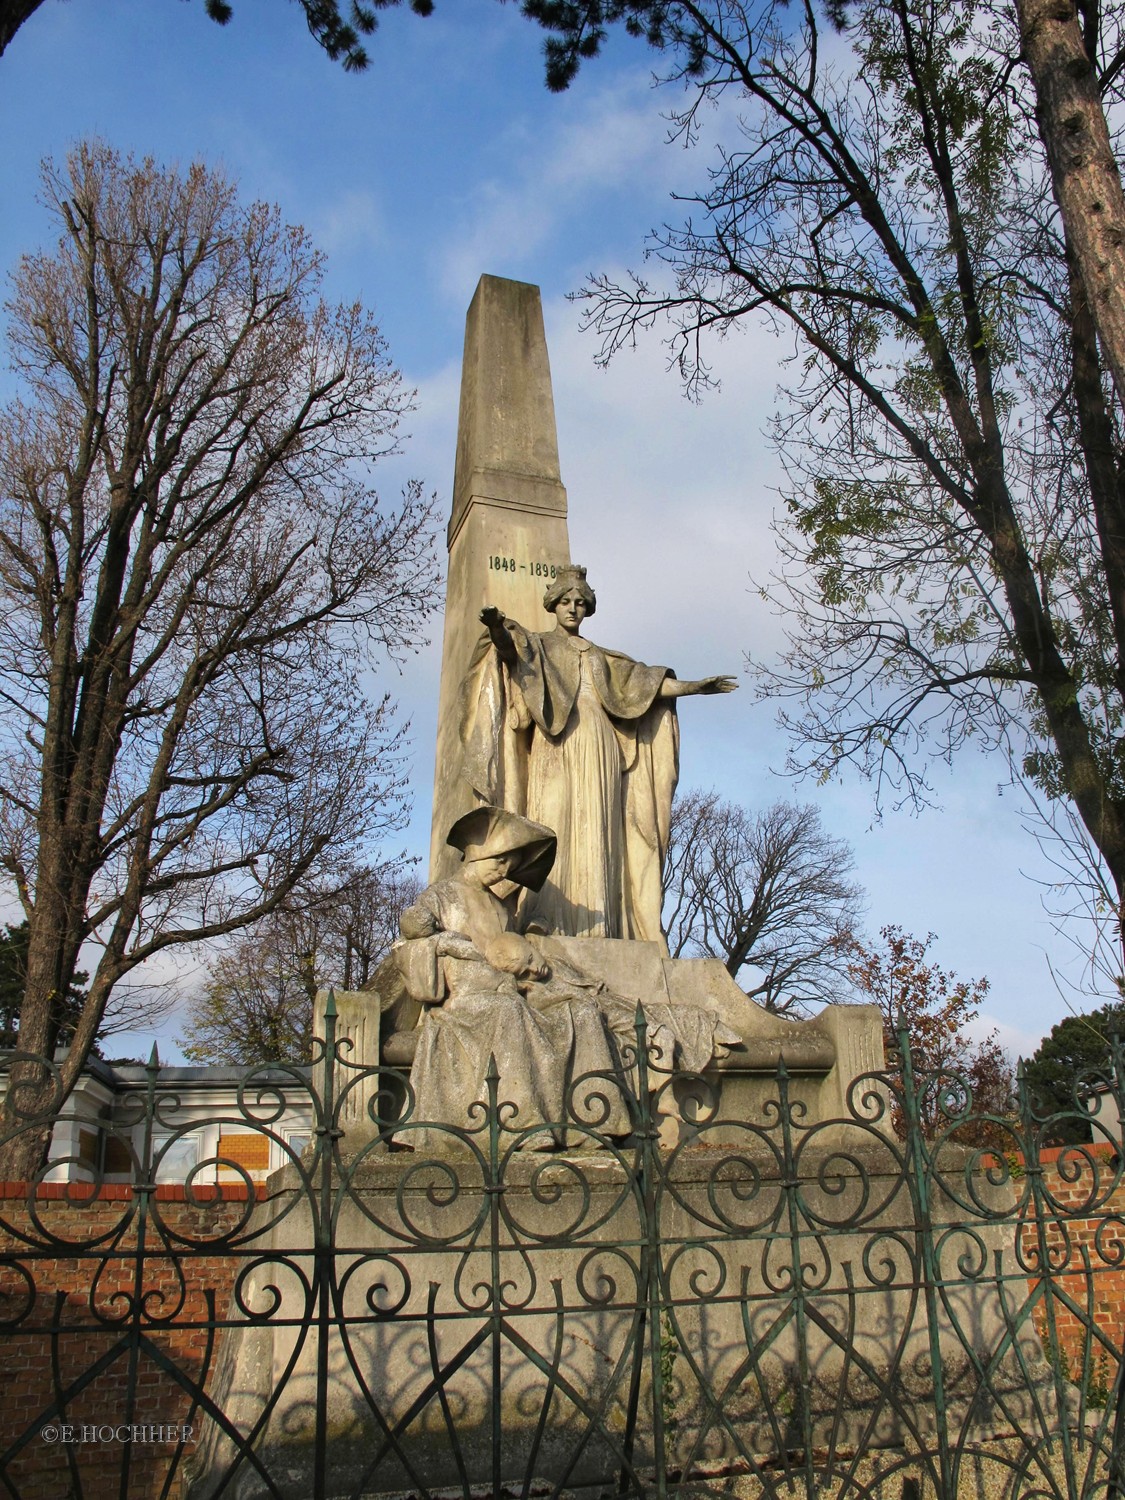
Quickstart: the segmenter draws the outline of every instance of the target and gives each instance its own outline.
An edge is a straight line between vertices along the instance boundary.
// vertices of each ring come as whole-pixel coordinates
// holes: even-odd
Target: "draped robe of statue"
[[[442,1150],[453,1144],[452,1137],[432,1127],[438,1123],[478,1130],[482,1117],[472,1107],[488,1098],[486,1075],[490,1057],[498,1064],[498,1099],[515,1110],[503,1112],[507,1130],[520,1132],[519,1146],[536,1150],[597,1144],[581,1127],[589,1123],[602,1135],[626,1135],[631,1127],[625,1096],[611,1081],[632,1074],[631,1088],[638,1087],[630,1060],[636,1049],[636,1002],[608,992],[603,984],[556,960],[553,971],[531,978],[521,969],[520,948],[533,963],[539,955],[533,944],[511,932],[509,908],[497,896],[452,876],[429,886],[399,920],[403,938],[391,951],[410,996],[424,1006],[410,1078],[414,1099],[413,1122],[398,1134],[399,1143],[421,1150]],[[698,1073],[740,1038],[716,1013],[699,1006],[653,1001],[643,1005],[655,1067],[649,1085],[658,1090],[671,1067]]]
[[[486,1073],[490,1055],[497,1060],[501,1101],[516,1108],[509,1125],[532,1133],[523,1141],[525,1148],[546,1149],[561,1143],[561,1130],[536,1132],[533,1127],[565,1121],[569,1082],[587,1072],[613,1076],[615,1061],[593,986],[561,989],[550,983],[534,985],[537,1003],[529,1003],[514,975],[495,966],[497,951],[511,922],[507,906],[487,890],[473,889],[454,877],[431,885],[399,919],[405,941],[393,950],[412,996],[426,1004],[411,1074],[416,1120],[471,1126],[470,1103],[487,1100]],[[628,1116],[621,1098],[611,1089],[612,1106],[604,1128],[619,1134],[628,1130]],[[422,1127],[403,1139],[417,1149],[441,1148],[443,1137]],[[469,947],[448,954],[445,940],[454,933],[468,940]]]
[[[678,728],[673,701],[658,696],[671,669],[646,665],[561,630],[537,633],[505,620],[517,659],[504,665],[486,632],[477,646],[463,686],[461,729],[464,776],[482,800],[520,813],[555,830],[558,837],[557,860],[542,891],[526,896],[520,923],[563,935],[655,940],[664,946],[661,912],[672,800],[678,773]]]

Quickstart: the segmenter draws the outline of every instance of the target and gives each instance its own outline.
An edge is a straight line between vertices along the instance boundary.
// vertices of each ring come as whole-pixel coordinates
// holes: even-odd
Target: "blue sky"
[[[201,0],[47,0],[0,60],[0,269],[45,238],[45,219],[35,203],[39,160],[86,134],[165,161],[205,158],[238,178],[244,195],[274,200],[329,253],[328,294],[364,300],[378,315],[395,359],[419,395],[404,455],[385,464],[377,481],[390,489],[416,475],[448,511],[464,313],[482,271],[534,282],[542,288],[555,389],[563,479],[569,491],[572,556],[588,566],[599,595],[596,640],[691,676],[741,669],[746,651],[769,657],[781,634],[749,581],[769,573],[778,468],[764,436],[786,348],[761,328],[728,340],[715,352],[723,389],[696,407],[684,400],[655,337],[602,372],[568,293],[589,273],[638,264],[645,230],[678,213],[668,195],[701,179],[709,140],[693,151],[664,143],[666,97],[651,87],[648,56],[622,38],[561,97],[543,88],[539,32],[497,0],[440,0],[434,18],[386,13],[370,46],[370,71],[351,77],[325,59],[307,34],[299,7],[276,0],[240,0],[226,29],[207,20]],[[746,681],[738,694],[682,706],[682,785],[711,787],[754,806],[787,796],[817,803],[828,831],[852,842],[874,932],[886,922],[938,936],[932,956],[964,977],[990,977],[987,1019],[1013,1051],[1029,1050],[1065,1009],[1047,965],[1065,966],[1069,955],[1043,914],[1037,882],[1051,874],[1019,819],[1020,800],[1001,764],[970,755],[933,775],[942,810],[874,819],[870,788],[855,776],[829,786],[794,785],[780,775],[786,745]],[[419,853],[427,846],[439,658],[434,648],[384,680],[414,721],[416,809],[408,844]]]

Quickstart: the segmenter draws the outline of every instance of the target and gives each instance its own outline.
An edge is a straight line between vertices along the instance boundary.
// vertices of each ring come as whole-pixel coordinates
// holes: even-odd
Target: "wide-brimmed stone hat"
[[[509,872],[508,879],[533,891],[540,890],[555,860],[557,837],[553,830],[506,809],[485,804],[475,808],[458,819],[449,830],[446,843],[462,852],[463,859],[474,860],[517,853],[521,856]]]

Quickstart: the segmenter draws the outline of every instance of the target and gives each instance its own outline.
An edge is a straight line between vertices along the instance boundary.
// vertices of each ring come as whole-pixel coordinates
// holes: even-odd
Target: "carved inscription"
[[[539,561],[518,562],[513,556],[489,555],[489,570],[496,572],[521,572],[533,577],[547,579],[554,579],[558,571],[557,565]]]

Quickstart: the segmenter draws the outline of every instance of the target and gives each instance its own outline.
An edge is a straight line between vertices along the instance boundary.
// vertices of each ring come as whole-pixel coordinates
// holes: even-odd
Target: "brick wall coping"
[[[79,1181],[59,1182],[46,1182],[30,1185],[25,1181],[0,1181],[0,1200],[26,1200],[30,1190],[35,1201],[90,1202],[126,1201],[134,1197],[134,1185],[127,1183],[103,1184],[96,1190],[93,1184]],[[190,1202],[247,1201],[251,1198],[262,1199],[266,1197],[265,1189],[249,1189],[244,1183],[199,1184],[194,1187]],[[184,1184],[158,1184],[155,1190],[155,1199],[164,1202],[186,1202],[190,1200]]]
[[[42,1182],[33,1188],[35,1201],[86,1202],[93,1200],[104,1202],[126,1201],[134,1197],[134,1186],[129,1183],[105,1183],[95,1190],[94,1184],[80,1181]],[[195,1185],[192,1198],[197,1202],[264,1200],[268,1195],[264,1184],[250,1189],[243,1183],[200,1184]],[[157,1185],[154,1196],[160,1202],[188,1202],[188,1195],[184,1184],[166,1183]],[[30,1185],[25,1181],[0,1181],[0,1200],[26,1200]],[[1094,1144],[1086,1143],[1081,1149],[1097,1157],[1109,1159],[1117,1154],[1117,1148],[1107,1141]],[[1040,1164],[1053,1165],[1063,1153],[1075,1149],[1072,1145],[1043,1148],[1039,1154]],[[1013,1151],[1008,1158],[1024,1164],[1023,1153]]]
[[[1065,1153],[1078,1150],[1096,1157],[1110,1159],[1118,1154],[1118,1148],[1111,1143],[1103,1141],[1096,1143],[1074,1143],[1065,1146],[1043,1147],[1039,1153],[1039,1161],[1042,1166],[1057,1163],[1059,1157]],[[1023,1152],[1012,1152],[1009,1157],[1024,1165],[1025,1158]]]

